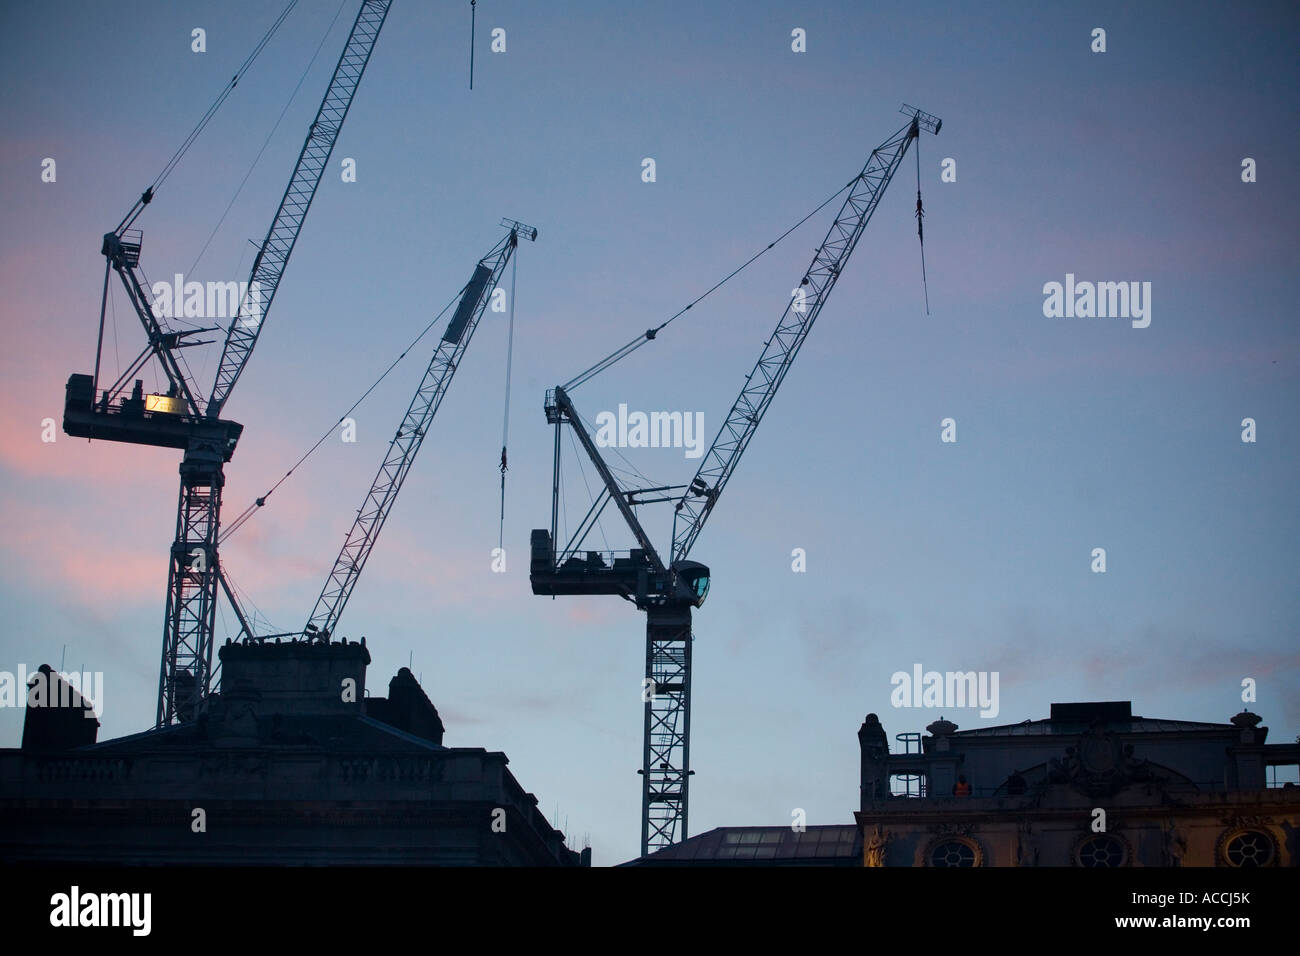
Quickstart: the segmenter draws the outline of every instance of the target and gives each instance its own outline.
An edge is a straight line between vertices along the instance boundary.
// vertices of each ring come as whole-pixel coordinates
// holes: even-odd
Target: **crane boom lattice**
[[[391,0],[364,0],[324,97],[301,150],[292,175],[266,237],[254,261],[248,286],[250,293],[241,304],[239,314],[230,324],[206,412],[209,418],[217,418],[254,349],[276,291],[337,140],[391,4]]]
[[[429,364],[360,509],[350,529],[303,633],[326,641],[334,631],[356,583],[368,559],[481,318],[517,246],[519,235],[535,240],[536,230],[510,220],[511,231],[478,262]]]
[[[821,311],[912,140],[919,136],[919,118],[914,120],[872,152],[866,164],[852,184],[846,199],[769,339],[693,479],[675,509],[672,556],[674,561],[687,557],[721,493],[730,478]]]

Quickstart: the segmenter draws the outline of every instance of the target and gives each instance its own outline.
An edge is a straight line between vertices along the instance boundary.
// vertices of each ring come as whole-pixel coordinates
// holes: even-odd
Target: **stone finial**
[[[888,750],[887,737],[877,715],[873,713],[868,713],[858,731],[858,737],[864,748],[870,744],[876,746],[882,746],[887,754]]]
[[[1242,711],[1231,718],[1231,723],[1241,729],[1252,729],[1259,724],[1262,719],[1260,716],[1243,709]]]
[[[932,723],[926,727],[927,732],[936,737],[946,737],[950,736],[958,729],[958,725],[945,719],[941,715],[940,719]]]

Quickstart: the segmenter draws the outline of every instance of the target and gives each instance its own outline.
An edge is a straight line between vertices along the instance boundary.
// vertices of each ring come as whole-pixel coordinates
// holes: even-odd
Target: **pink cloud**
[[[579,601],[572,601],[564,614],[570,622],[581,625],[604,626],[611,623],[613,615],[601,605],[593,601]],[[610,603],[617,599],[609,598]]]
[[[0,510],[7,533],[2,547],[12,565],[32,586],[33,590],[57,593],[60,600],[71,600],[92,609],[108,604],[163,602],[167,570],[165,548],[153,550],[114,537],[111,531],[83,523],[78,517],[54,506],[9,501]]]

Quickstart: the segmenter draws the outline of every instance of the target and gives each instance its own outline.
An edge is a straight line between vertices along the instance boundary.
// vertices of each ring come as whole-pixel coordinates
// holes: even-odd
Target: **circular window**
[[[973,867],[977,865],[977,849],[971,844],[962,840],[945,840],[934,845],[931,849],[928,857],[929,865],[935,867]]]
[[[1127,849],[1124,843],[1115,836],[1107,834],[1094,834],[1081,842],[1076,849],[1076,861],[1079,866],[1093,868],[1112,868],[1124,866],[1127,861]]]
[[[1228,866],[1247,868],[1271,866],[1274,862],[1276,855],[1276,846],[1271,836],[1265,832],[1257,830],[1244,830],[1233,835],[1222,844],[1221,855]]]

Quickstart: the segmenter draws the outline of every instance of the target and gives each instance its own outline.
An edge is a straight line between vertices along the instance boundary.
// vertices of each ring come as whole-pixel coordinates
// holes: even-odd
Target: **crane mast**
[[[702,606],[709,589],[710,570],[687,557],[850,257],[910,145],[922,130],[937,134],[943,122],[923,111],[903,106],[911,121],[873,151],[860,173],[849,183],[847,196],[769,339],[692,481],[686,486],[623,490],[586,434],[569,394],[561,387],[546,393],[546,420],[557,428],[551,529],[533,530],[530,577],[534,594],[619,594],[647,614],[644,700],[641,852],[642,856],[686,838],[689,800],[692,609]],[[560,486],[559,430],[567,423],[573,430],[606,485],[565,550],[557,551],[556,505]],[[641,547],[608,564],[598,552],[580,553],[581,542],[609,501],[614,500]],[[650,545],[631,506],[673,498],[644,499],[643,495],[673,491],[684,487],[675,504],[672,547],[665,563]]]
[[[429,364],[340,551],[303,633],[327,642],[338,623],[350,595],[366,563],[424,439],[492,295],[516,249],[520,235],[535,242],[538,230],[511,220],[504,221],[511,231],[478,262]]]

